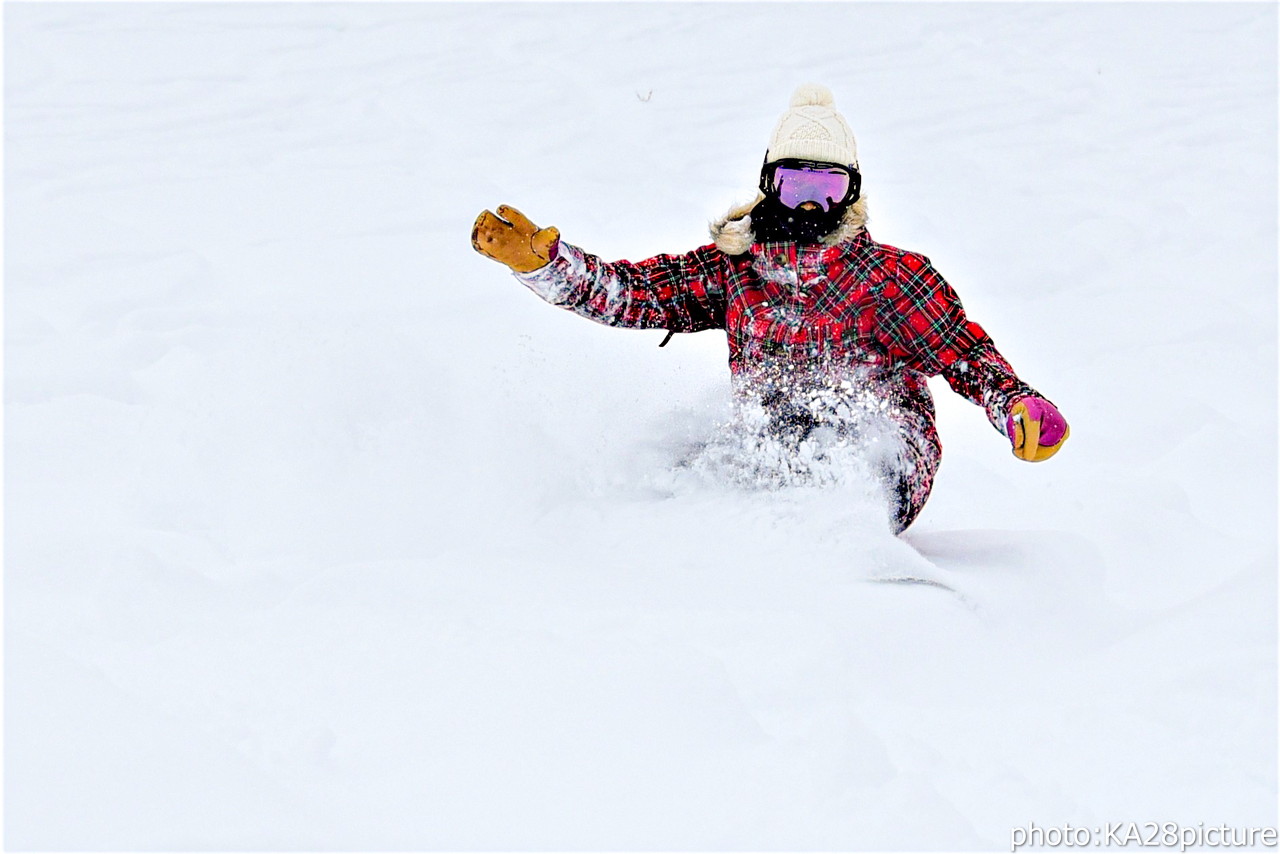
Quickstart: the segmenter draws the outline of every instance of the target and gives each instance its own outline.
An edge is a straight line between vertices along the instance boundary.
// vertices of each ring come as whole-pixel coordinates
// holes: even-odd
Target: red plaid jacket
[[[1039,394],[1018,378],[981,326],[967,318],[958,296],[924,256],[876,242],[864,229],[851,239],[831,246],[756,242],[745,254],[729,256],[711,244],[682,255],[661,255],[638,262],[607,262],[561,241],[556,259],[541,270],[517,276],[544,299],[603,324],[619,327],[693,332],[710,329],[727,329],[730,368],[736,378],[768,365],[849,363],[872,367],[895,402],[916,413],[931,445],[938,449],[933,404],[924,379],[942,374],[953,390],[984,408],[989,419],[1003,435],[1008,411],[1019,397]]]

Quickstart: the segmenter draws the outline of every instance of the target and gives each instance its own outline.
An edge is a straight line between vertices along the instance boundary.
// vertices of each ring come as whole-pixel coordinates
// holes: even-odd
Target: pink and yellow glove
[[[1029,396],[1020,399],[1012,408],[1006,423],[1007,434],[1012,443],[1014,455],[1023,460],[1037,462],[1049,459],[1060,449],[1070,434],[1069,426],[1057,408],[1050,402],[1039,397]]]

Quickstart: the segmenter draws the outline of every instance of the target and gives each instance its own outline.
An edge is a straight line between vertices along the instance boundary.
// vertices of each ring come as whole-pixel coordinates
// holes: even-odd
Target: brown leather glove
[[[472,231],[472,246],[480,253],[506,265],[516,272],[527,273],[541,268],[550,262],[552,250],[559,238],[559,231],[555,227],[539,228],[517,210],[505,205],[497,207],[497,215],[485,209],[477,218]]]

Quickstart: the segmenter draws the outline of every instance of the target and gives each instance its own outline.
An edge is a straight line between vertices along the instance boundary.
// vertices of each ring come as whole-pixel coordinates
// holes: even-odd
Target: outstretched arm
[[[608,326],[642,329],[666,329],[676,332],[690,332],[724,327],[723,255],[712,245],[681,255],[661,255],[639,262],[618,261],[610,263],[562,241],[554,228],[539,229],[514,208],[499,206],[497,216],[487,211],[479,215],[471,239],[476,250],[510,266],[521,282],[546,301]]]
[[[960,357],[942,370],[942,374],[953,390],[984,408],[991,423],[1011,441],[1015,455],[1024,460],[1036,462],[1048,459],[1059,450],[1069,434],[1069,427],[1055,406],[1018,377],[984,330],[975,322],[967,321],[965,336],[973,342],[963,349]]]
[[[1019,378],[982,326],[968,319],[957,294],[923,256],[904,252],[892,283],[881,303],[882,342],[892,355],[905,360],[910,366],[929,375],[941,374],[954,391],[983,408],[990,422],[1010,440],[1014,454],[1022,460],[1041,462],[1056,453],[1069,435],[1068,425],[1054,405]]]

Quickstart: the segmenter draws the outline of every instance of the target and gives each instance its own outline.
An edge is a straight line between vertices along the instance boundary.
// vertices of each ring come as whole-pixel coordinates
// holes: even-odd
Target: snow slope
[[[1141,821],[1276,824],[1277,9],[1273,4],[345,5],[5,4],[5,845],[20,849],[1004,849],[1013,826]],[[545,306],[467,245],[473,216],[506,201],[604,257],[638,257],[705,244],[705,222],[750,195],[766,138],[795,85],[812,80],[828,84],[858,137],[875,238],[927,253],[1026,379],[1060,404],[1074,430],[1065,452],[1042,466],[1017,462],[977,409],[934,380],[946,453],[931,503],[903,539],[889,536],[879,507],[857,489],[756,491],[678,464],[718,435],[728,408],[724,336],[613,331]]]

